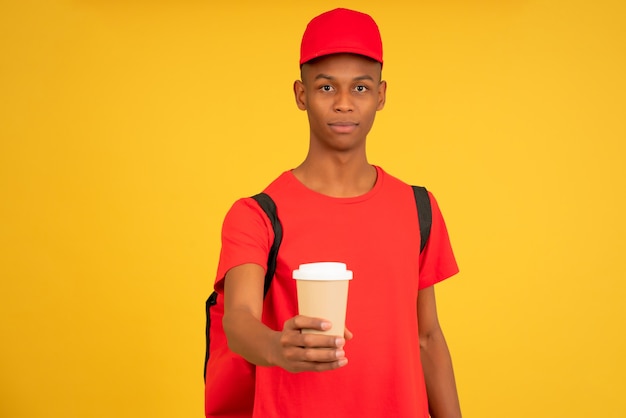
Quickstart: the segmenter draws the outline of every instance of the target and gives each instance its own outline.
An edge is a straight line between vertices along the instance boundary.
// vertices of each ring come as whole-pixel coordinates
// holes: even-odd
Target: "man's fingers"
[[[331,335],[315,334],[309,333],[304,334],[300,334],[296,339],[302,343],[295,344],[303,347],[322,348],[342,348],[345,344],[345,338]]]
[[[347,358],[345,358],[332,362],[310,362],[306,361],[298,362],[291,362],[288,367],[287,370],[294,373],[307,371],[320,372],[332,370],[345,366],[348,362]]]
[[[331,335],[317,334],[307,333],[303,334],[298,331],[294,331],[290,332],[283,332],[281,336],[280,341],[283,347],[289,347],[291,346],[305,348],[332,348],[330,349],[342,348],[345,344],[345,338]]]
[[[345,358],[345,352],[341,349],[329,349],[311,348],[293,347],[285,350],[285,358],[292,362],[303,362],[326,363],[334,362],[339,360]]]
[[[346,357],[342,359],[335,362],[323,363],[318,363],[304,362],[299,365],[302,367],[301,371],[311,371],[320,372],[337,369],[346,365],[348,361]]]
[[[298,315],[286,321],[280,339],[281,350],[284,361],[281,366],[291,372],[314,371],[320,372],[334,369],[345,366],[347,362],[346,354],[343,348],[346,342],[346,338],[352,338],[349,331],[342,336],[311,333],[302,333],[302,329],[311,329],[323,331],[331,328],[330,322],[320,318],[315,318]]]
[[[285,326],[289,326],[290,328],[299,330],[304,329],[311,329],[323,331],[329,330],[333,325],[328,321],[320,318],[315,318],[299,315],[288,320],[285,324]]]

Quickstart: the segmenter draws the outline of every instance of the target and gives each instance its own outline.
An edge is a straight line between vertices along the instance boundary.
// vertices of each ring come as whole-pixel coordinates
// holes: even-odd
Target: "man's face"
[[[365,145],[365,139],[373,124],[376,112],[382,109],[385,103],[386,83],[380,80],[382,64],[361,56],[352,54],[336,54],[320,58],[304,65],[302,69],[302,81],[296,81],[293,87],[299,109],[307,111],[309,121],[312,147],[319,146],[338,151],[348,151]]]

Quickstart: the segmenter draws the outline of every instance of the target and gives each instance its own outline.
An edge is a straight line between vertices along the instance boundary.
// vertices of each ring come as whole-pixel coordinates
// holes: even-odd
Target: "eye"
[[[329,92],[333,91],[333,87],[329,85],[323,85],[322,87],[321,85],[321,90],[325,92]]]
[[[368,90],[368,87],[364,85],[357,85],[355,88],[356,91],[359,92],[364,92]]]

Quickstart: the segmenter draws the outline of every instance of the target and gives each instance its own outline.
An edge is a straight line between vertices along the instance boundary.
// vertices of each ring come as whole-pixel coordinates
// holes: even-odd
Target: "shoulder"
[[[251,237],[257,235],[260,237],[267,236],[272,233],[272,224],[267,214],[253,197],[244,197],[235,201],[228,211],[223,221],[222,232],[222,236],[239,237]]]
[[[266,218],[264,211],[256,200],[251,196],[240,198],[233,203],[226,215],[226,220],[233,219],[237,221],[253,218]],[[281,193],[289,182],[290,171],[285,171],[268,185],[262,192],[274,199],[276,195]]]
[[[379,181],[381,188],[383,191],[382,195],[387,199],[401,199],[401,201],[408,200],[414,201],[414,193],[411,185],[397,177],[388,173],[378,166],[377,168],[379,175]]]
[[[262,210],[255,200],[251,197],[245,197],[237,200],[233,203],[228,212],[226,216],[226,220],[233,218],[238,220],[241,218],[245,218],[256,217],[261,214],[262,214]]]

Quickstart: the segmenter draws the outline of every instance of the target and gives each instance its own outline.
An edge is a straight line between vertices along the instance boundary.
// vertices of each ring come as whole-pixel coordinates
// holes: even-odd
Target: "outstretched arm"
[[[256,264],[245,264],[233,268],[227,272],[224,284],[225,308],[223,324],[230,349],[252,363],[261,366],[279,366],[290,372],[332,370],[348,363],[343,350],[345,339],[336,336],[309,334],[302,334],[301,329],[305,328],[322,330],[330,328],[330,324],[321,319],[302,316],[296,316],[286,321],[282,331],[274,331],[262,323],[264,269]]]
[[[461,413],[451,358],[446,341],[438,320],[434,287],[433,285],[419,291],[417,303],[417,309],[421,360],[425,378],[430,412],[432,418],[461,418]]]

